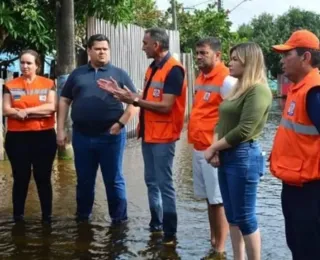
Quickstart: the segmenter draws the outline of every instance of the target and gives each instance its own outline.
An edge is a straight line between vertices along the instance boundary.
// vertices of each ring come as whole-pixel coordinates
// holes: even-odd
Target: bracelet
[[[120,121],[119,119],[117,122],[120,126],[122,128],[126,125],[121,122]]]

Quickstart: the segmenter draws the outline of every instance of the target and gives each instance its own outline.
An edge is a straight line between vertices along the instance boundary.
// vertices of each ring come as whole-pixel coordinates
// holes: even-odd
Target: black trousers
[[[28,188],[32,171],[36,184],[41,206],[43,220],[46,220],[51,217],[52,211],[52,191],[51,180],[52,168],[57,148],[56,139],[56,134],[54,129],[49,130],[21,132],[14,132],[8,131],[5,140],[5,148],[11,165],[13,177],[13,190],[12,194],[13,204],[13,214],[15,220],[23,219],[25,205],[25,201],[27,196]]]
[[[292,253],[293,260],[320,260],[320,181],[315,181],[306,184],[302,187],[291,186],[283,183],[282,198],[282,205],[285,222],[285,227],[287,243]]]

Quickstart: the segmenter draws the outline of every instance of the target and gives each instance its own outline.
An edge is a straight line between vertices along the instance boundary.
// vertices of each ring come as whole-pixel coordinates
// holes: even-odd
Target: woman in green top
[[[219,121],[215,131],[214,143],[205,152],[205,156],[208,162],[215,167],[219,167],[219,183],[227,218],[230,225],[230,231],[234,255],[234,259],[239,260],[245,260],[245,247],[249,260],[260,260],[261,256],[261,240],[256,215],[256,202],[257,188],[263,169],[263,162],[264,158],[261,152],[260,146],[256,140],[261,133],[267,120],[268,114],[272,101],[272,95],[267,82],[266,70],[262,50],[256,43],[243,43],[232,48],[230,52],[230,75],[239,79],[235,87],[219,107]]]

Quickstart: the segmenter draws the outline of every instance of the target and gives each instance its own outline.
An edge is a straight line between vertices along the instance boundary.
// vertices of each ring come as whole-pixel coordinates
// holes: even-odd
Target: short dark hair
[[[150,28],[145,31],[146,34],[150,34],[150,37],[155,41],[159,42],[160,46],[163,51],[165,51],[169,50],[169,37],[165,29],[159,28]]]
[[[23,50],[20,54],[19,58],[21,61],[21,57],[26,54],[28,54],[32,55],[35,59],[35,63],[38,68],[37,68],[36,72],[37,74],[40,73],[41,69],[41,65],[42,65],[40,54],[34,50],[30,49],[25,49],[27,50]]]
[[[214,51],[221,51],[221,42],[218,38],[214,37],[209,37],[201,39],[196,43],[196,47],[204,47],[202,46],[207,45]]]
[[[97,34],[90,36],[90,37],[87,43],[87,46],[90,50],[94,44],[95,41],[107,41],[109,46],[110,46],[110,41],[108,37],[106,35],[102,34]]]
[[[311,66],[314,68],[319,68],[320,66],[320,51],[318,50],[306,48],[296,48],[296,49],[298,56],[302,56],[305,52],[309,52],[311,55]]]

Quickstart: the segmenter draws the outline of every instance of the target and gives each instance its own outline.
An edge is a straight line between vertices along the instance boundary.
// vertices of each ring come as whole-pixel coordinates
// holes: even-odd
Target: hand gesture
[[[102,89],[112,94],[115,94],[115,91],[120,90],[122,90],[121,89],[118,84],[116,80],[114,80],[111,76],[110,79],[99,79],[97,82],[98,86]]]
[[[107,80],[105,79],[99,79],[97,82],[97,83],[100,88],[105,90],[110,93],[118,100],[127,104],[132,104],[136,96],[137,97],[140,95],[132,93],[125,85],[124,88],[120,88],[117,82],[111,76],[111,78]]]
[[[116,90],[114,95],[116,99],[120,100],[120,101],[125,103],[128,104],[132,104],[136,96],[137,97],[140,95],[131,92],[125,85],[123,89]]]
[[[111,126],[110,130],[110,134],[112,135],[116,135],[120,134],[121,130],[121,128],[120,124],[116,122],[116,123]]]

